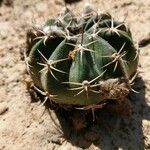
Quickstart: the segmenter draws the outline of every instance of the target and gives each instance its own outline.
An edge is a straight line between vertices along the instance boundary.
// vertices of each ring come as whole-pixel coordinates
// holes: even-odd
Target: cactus
[[[77,19],[67,7],[62,13],[60,13],[57,19],[48,19],[46,23],[40,28],[34,28],[34,32],[28,38],[30,42],[28,42],[28,50],[26,62],[28,70],[34,84],[40,91],[44,92],[47,97],[55,102],[55,103],[89,107],[95,105],[103,104],[109,102],[109,100],[120,101],[126,98],[130,90],[134,90],[130,87],[136,73],[138,62],[138,51],[134,46],[131,33],[128,27],[122,22],[116,21],[109,13],[95,13],[94,11],[86,12],[81,17]]]

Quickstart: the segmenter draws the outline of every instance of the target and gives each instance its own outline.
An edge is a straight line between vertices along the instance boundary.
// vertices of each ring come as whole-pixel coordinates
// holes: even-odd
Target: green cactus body
[[[130,80],[136,72],[138,61],[138,54],[133,44],[130,30],[122,23],[115,21],[109,14],[91,15],[86,18],[74,19],[74,16],[71,11],[67,9],[64,13],[61,14],[62,20],[48,20],[42,28],[42,33],[47,35],[35,42],[29,52],[28,58],[29,72],[34,83],[38,88],[46,92],[50,99],[60,104],[81,105],[86,105],[97,104],[108,99],[117,99],[120,91],[118,89],[124,89],[127,91],[131,90],[130,84]],[[112,91],[113,84],[118,86],[116,91]],[[116,80],[119,81],[123,79],[124,83],[120,82],[116,84]],[[115,93],[117,91],[118,93],[111,96],[111,93]],[[127,96],[128,93],[123,97]],[[105,86],[107,84],[110,86]],[[125,93],[127,92],[120,92]]]
[[[54,51],[56,47],[62,40],[61,38],[58,38],[50,40],[46,46],[44,44],[44,39],[39,40],[32,48],[30,53],[29,56],[30,59],[29,60],[30,71],[31,79],[32,77],[33,81],[37,87],[42,88],[41,83],[40,79],[39,81],[41,75],[40,70],[43,69],[43,66],[38,63],[42,63],[44,60],[41,55],[41,54],[45,55],[43,56],[48,59],[53,51]]]

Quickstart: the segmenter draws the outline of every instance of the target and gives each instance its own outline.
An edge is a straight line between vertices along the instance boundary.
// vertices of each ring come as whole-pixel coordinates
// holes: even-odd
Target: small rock
[[[2,115],[8,111],[8,106],[6,104],[2,103],[0,103],[0,115]]]
[[[138,44],[139,44],[139,47],[144,47],[148,45],[149,43],[150,45],[150,32],[148,35],[141,40],[140,40]]]
[[[68,4],[76,3],[82,0],[64,0],[65,3]]]
[[[125,7],[135,4],[134,2],[125,2],[120,6]]]
[[[143,120],[142,122],[143,126],[148,127],[150,127],[150,121],[146,120]]]

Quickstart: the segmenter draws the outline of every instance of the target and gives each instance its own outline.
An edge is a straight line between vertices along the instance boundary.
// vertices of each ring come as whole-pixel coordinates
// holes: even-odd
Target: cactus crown
[[[40,28],[34,28],[34,32],[30,32],[30,36],[28,36],[28,42],[29,44],[26,63],[27,67],[35,86],[46,93],[49,98],[57,103],[63,104],[82,105],[88,105],[101,103],[103,101],[109,99],[119,100],[124,98],[128,93],[131,88],[130,83],[137,69],[138,59],[137,51],[134,46],[130,30],[123,22],[116,21],[110,14],[106,13],[98,14],[91,10],[84,13],[83,16],[77,19],[71,11],[67,8],[62,12],[60,13],[57,19],[48,19],[46,23]]]

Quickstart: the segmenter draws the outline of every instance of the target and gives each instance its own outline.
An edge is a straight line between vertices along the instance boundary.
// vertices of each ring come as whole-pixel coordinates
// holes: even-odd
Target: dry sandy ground
[[[70,129],[70,127],[67,123],[67,118],[64,117],[56,117],[55,113],[52,111],[45,110],[45,107],[41,105],[41,101],[35,100],[31,98],[26,88],[26,85],[24,81],[25,75],[25,67],[24,62],[20,60],[20,49],[23,49],[25,45],[25,34],[30,25],[37,23],[43,23],[46,17],[55,15],[60,11],[63,6],[62,0],[33,0],[35,1],[27,0],[0,0],[0,150],[53,150],[51,149],[60,150],[80,150],[84,149],[91,150],[139,150],[150,149],[150,77],[150,45],[146,45],[140,48],[140,55],[139,74],[140,78],[136,80],[136,89],[140,94],[132,94],[130,97],[133,109],[133,111],[130,117],[108,115],[102,114],[99,118],[99,122],[91,124],[83,132],[76,132]],[[95,7],[101,10],[109,11],[115,17],[122,21],[126,17],[126,23],[130,26],[135,42],[136,43],[149,36],[150,36],[150,0],[109,0],[105,1],[99,0],[93,0],[92,2]],[[86,0],[84,0],[71,8],[77,11],[80,12]]]

